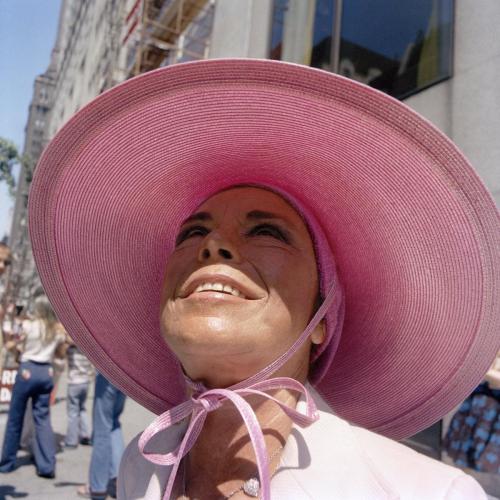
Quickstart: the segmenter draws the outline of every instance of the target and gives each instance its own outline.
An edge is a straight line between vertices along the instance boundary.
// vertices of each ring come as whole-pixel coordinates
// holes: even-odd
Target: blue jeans
[[[67,412],[68,424],[65,439],[65,444],[68,446],[77,446],[81,438],[90,438],[89,424],[87,412],[85,406],[89,385],[89,383],[84,383],[82,384],[68,384],[67,389]]]
[[[95,393],[93,411],[93,445],[89,475],[89,483],[91,492],[106,492],[109,481],[117,477],[120,462],[124,449],[124,441],[119,418],[124,408],[125,395],[104,378],[101,374],[97,372],[95,384]]]
[[[52,474],[55,470],[55,440],[50,420],[50,393],[53,387],[52,370],[51,365],[47,363],[37,363],[29,361],[20,364],[13,390],[5,433],[0,464],[0,472],[9,472],[15,469],[16,455],[19,449],[24,417],[28,400],[31,398],[35,433],[35,438],[33,444],[33,453],[37,471],[41,474]]]

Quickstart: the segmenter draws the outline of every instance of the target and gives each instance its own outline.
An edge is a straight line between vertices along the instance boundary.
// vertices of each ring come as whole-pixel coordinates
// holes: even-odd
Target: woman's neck
[[[259,477],[253,446],[247,429],[238,410],[227,400],[221,408],[209,414],[204,424],[203,430],[185,461],[184,478],[183,482],[186,486],[186,498],[220,499],[226,497],[242,486],[244,482],[253,477]],[[292,420],[273,402],[258,396],[245,398],[253,409],[263,432],[270,464],[270,476],[274,473],[279,463],[280,455],[292,428]],[[294,392],[282,389],[275,391],[273,396],[289,406],[295,408],[298,397]],[[249,498],[240,491],[230,498]]]

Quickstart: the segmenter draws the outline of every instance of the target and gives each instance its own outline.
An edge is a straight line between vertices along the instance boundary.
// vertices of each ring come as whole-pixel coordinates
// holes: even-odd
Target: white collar
[[[304,498],[335,498],[350,499],[369,498],[375,500],[394,500],[400,497],[365,453],[351,425],[333,414],[331,410],[321,397],[311,386],[307,385],[308,390],[316,402],[320,416],[319,420],[307,428],[301,428],[294,425],[282,454],[280,466],[272,481],[272,490],[280,492],[287,490],[287,483],[294,482],[294,488],[300,487],[304,494]],[[302,397],[297,406],[299,412],[305,404]]]

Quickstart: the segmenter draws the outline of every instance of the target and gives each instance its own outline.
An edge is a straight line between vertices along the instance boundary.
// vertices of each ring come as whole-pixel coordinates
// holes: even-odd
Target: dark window
[[[402,98],[451,76],[454,4],[454,0],[347,0],[274,0],[274,10],[270,57],[309,65],[333,71],[372,86],[396,97]],[[337,24],[340,28],[340,35],[334,31]],[[341,11],[339,19],[334,18]]]
[[[453,0],[377,0],[350,0],[343,3],[341,26],[341,36],[338,73],[361,81],[396,97],[401,98],[451,76],[453,13]]]

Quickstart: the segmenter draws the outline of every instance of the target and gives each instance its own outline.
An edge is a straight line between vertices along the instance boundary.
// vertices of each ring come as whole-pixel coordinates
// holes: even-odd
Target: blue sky
[[[0,0],[0,136],[12,140],[21,151],[24,144],[24,129],[27,120],[29,104],[32,96],[33,83],[36,76],[44,72],[49,64],[51,51],[56,37],[58,17],[61,0]],[[6,187],[2,184],[0,188],[0,238],[10,231],[10,221],[12,210],[12,200],[9,196]]]

